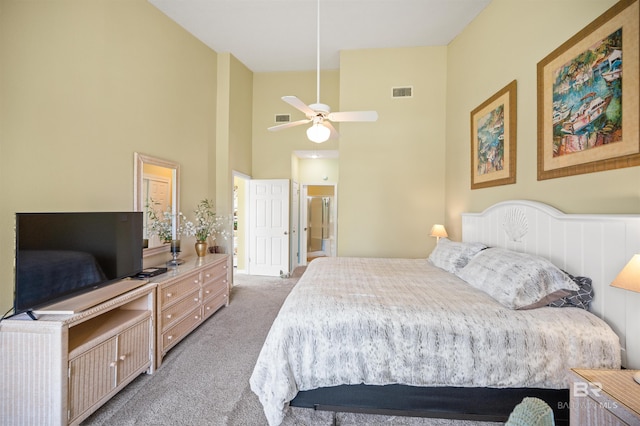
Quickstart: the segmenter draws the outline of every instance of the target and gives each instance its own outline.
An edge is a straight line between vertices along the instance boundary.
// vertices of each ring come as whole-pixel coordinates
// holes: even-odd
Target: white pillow
[[[488,246],[481,243],[476,243],[454,242],[446,238],[440,238],[438,243],[430,255],[428,259],[433,265],[452,273],[456,273],[468,263],[472,257]]]
[[[500,248],[489,248],[476,255],[457,275],[472,286],[484,291],[503,305],[512,309],[531,309],[546,305],[568,295],[572,291],[576,291],[580,288],[562,271],[545,258]]]

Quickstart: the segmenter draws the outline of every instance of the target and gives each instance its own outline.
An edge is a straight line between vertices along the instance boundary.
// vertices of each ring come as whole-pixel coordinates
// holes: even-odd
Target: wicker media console
[[[145,373],[152,374],[159,365],[165,353],[221,307],[228,304],[231,278],[230,257],[225,254],[215,254],[196,260],[188,260],[177,268],[156,277],[151,281],[125,280],[52,306],[38,313],[37,322],[23,314],[1,321],[0,329],[0,425],[76,425],[86,418],[139,375]]]

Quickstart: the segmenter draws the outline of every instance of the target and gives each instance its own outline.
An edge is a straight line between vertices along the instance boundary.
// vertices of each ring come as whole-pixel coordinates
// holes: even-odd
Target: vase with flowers
[[[147,229],[150,236],[154,235],[157,236],[161,243],[170,243],[173,238],[173,216],[170,205],[165,211],[158,211],[156,207],[160,204],[152,199],[150,199],[146,206],[147,218]]]
[[[184,226],[186,234],[195,236],[196,240],[195,248],[198,256],[201,257],[205,256],[209,240],[215,241],[217,235],[223,236],[226,239],[227,234],[224,217],[216,214],[214,205],[211,200],[205,199],[199,202],[194,211],[195,217],[195,222],[187,221]]]

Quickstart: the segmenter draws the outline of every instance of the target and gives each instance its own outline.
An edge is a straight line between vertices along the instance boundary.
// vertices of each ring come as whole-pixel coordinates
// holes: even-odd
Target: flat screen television
[[[142,271],[143,212],[67,212],[63,213],[16,213],[16,252],[15,275],[14,314],[29,312],[64,299],[114,283],[124,278],[133,276]]]

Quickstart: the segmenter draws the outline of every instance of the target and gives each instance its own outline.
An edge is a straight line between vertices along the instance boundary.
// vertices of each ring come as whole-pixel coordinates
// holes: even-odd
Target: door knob
[[[284,235],[288,235],[288,232],[286,231],[284,231]]]

